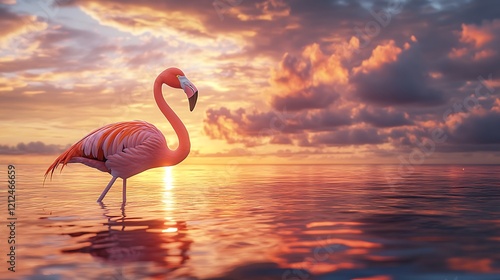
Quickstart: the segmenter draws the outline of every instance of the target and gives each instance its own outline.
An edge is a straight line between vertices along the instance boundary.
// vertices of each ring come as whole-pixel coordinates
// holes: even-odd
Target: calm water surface
[[[0,252],[2,252],[0,279],[281,279],[285,280],[328,279],[386,280],[393,279],[500,279],[500,166],[419,166],[405,178],[388,185],[387,177],[397,177],[399,166],[351,166],[334,165],[330,166],[238,165],[202,166],[182,164],[176,167],[151,170],[128,180],[128,203],[121,207],[121,179],[117,181],[101,205],[95,201],[111,177],[84,166],[68,166],[62,174],[55,174],[53,180],[42,186],[45,165],[17,165],[17,182],[16,273],[8,272],[5,252],[7,248],[7,186],[0,190],[1,211]],[[0,175],[5,183],[7,167],[3,166]]]

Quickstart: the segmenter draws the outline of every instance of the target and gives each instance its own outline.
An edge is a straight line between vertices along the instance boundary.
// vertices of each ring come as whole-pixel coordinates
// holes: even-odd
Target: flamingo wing
[[[111,174],[120,177],[128,177],[136,174],[153,167],[155,159],[159,148],[166,148],[166,141],[162,133],[152,124],[142,121],[132,121],[128,122],[121,122],[107,125],[92,132],[63,152],[52,164],[45,173],[45,178],[50,172],[51,178],[53,173],[59,165],[62,165],[61,170],[69,163],[78,162]]]

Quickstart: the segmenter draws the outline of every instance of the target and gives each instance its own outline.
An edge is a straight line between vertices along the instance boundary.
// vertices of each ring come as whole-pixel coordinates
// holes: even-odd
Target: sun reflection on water
[[[174,184],[174,180],[172,174],[172,167],[169,166],[164,168],[164,178],[163,176],[164,186],[165,190],[168,191],[172,190],[174,187],[173,182]]]
[[[161,231],[164,232],[177,232],[178,230],[179,229],[174,227],[170,227]]]
[[[172,167],[165,167],[164,170],[164,174],[163,178],[164,186],[163,197],[162,201],[165,205],[164,206],[166,216],[165,219],[168,223],[169,222],[173,220],[172,215],[173,210],[175,209],[174,204],[175,206],[175,203],[172,191],[174,188],[174,180],[172,174]],[[162,231],[164,232],[175,232],[169,228],[164,230]]]

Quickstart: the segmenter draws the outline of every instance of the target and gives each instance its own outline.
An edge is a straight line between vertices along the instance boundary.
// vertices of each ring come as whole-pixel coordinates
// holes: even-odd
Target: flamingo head
[[[161,75],[164,77],[164,82],[168,85],[174,88],[182,88],[186,94],[188,98],[190,107],[190,111],[193,111],[197,101],[198,95],[198,91],[194,84],[189,81],[185,75],[179,68],[172,67],[163,71]]]

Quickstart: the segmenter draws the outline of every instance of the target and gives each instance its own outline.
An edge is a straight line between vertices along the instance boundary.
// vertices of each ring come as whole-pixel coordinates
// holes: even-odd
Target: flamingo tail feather
[[[77,157],[81,157],[83,154],[82,144],[81,141],[80,141],[73,145],[60,155],[49,167],[45,173],[45,177],[44,182],[50,172],[50,178],[52,178],[54,172],[60,164],[62,166],[60,170],[62,172],[63,168],[69,163],[70,163],[73,158]]]

